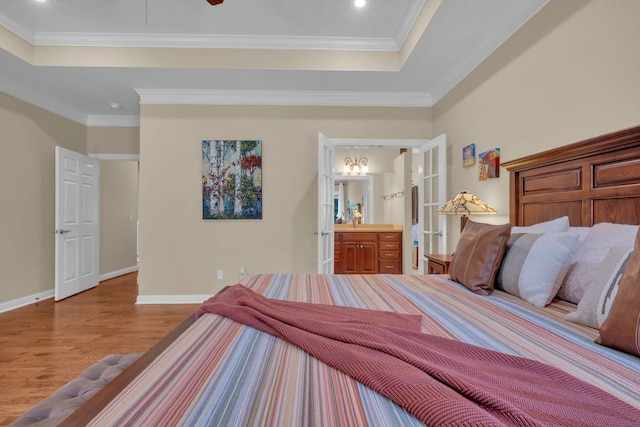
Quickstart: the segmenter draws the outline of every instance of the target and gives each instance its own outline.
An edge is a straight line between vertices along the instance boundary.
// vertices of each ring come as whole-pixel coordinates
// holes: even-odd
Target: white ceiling
[[[225,0],[222,5],[211,6],[204,0],[48,0],[45,4],[32,0],[3,0],[0,4],[0,25],[7,30],[0,34],[0,91],[4,92],[84,124],[107,125],[137,120],[141,96],[143,102],[247,103],[315,105],[433,105],[542,7],[549,0],[372,0],[362,9],[355,8],[352,0]],[[87,60],[87,46],[106,58],[100,48],[133,49],[142,56],[164,48],[176,48],[162,55],[162,61],[133,60],[129,50],[129,59],[116,67]],[[229,62],[214,66],[197,65],[192,55],[224,58],[229,51],[235,54]],[[42,49],[47,55],[16,54],[14,34],[31,49]],[[319,60],[324,54],[346,54],[341,61]],[[435,13],[422,28],[420,23],[429,10]],[[412,29],[419,29],[417,43],[412,44]],[[57,46],[67,47],[62,51],[45,51]],[[123,105],[119,110],[110,108],[112,102]]]

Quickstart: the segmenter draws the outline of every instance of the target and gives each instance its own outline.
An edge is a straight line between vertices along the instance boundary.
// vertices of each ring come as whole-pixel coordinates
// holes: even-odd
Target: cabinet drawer
[[[367,232],[342,232],[342,242],[378,242],[378,233],[372,232],[373,233]]]
[[[401,260],[379,260],[379,274],[401,274]]]
[[[398,232],[380,232],[379,234],[378,232],[379,240],[380,242],[391,241],[396,242],[400,242],[402,239],[402,233]]]
[[[381,261],[387,259],[393,260],[397,260],[400,259],[400,251],[380,251],[380,257],[379,257]]]
[[[380,250],[389,251],[399,251],[400,249],[400,242],[381,241],[379,245],[380,249]]]

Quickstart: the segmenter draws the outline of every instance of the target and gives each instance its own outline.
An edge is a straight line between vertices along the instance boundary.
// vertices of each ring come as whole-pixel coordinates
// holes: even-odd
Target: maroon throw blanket
[[[197,312],[198,317],[207,312],[219,314],[293,343],[328,365],[350,376],[402,406],[423,422],[431,426],[448,425],[493,426],[503,425],[526,426],[640,426],[640,411],[605,392],[556,368],[534,361],[497,352],[449,339],[420,333],[420,316],[336,306],[274,300],[261,296],[241,285],[236,285],[205,302]]]

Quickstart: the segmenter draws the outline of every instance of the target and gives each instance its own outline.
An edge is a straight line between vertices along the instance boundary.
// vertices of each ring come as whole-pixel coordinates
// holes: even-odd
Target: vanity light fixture
[[[345,157],[345,165],[343,169],[343,175],[366,175],[368,171],[368,167],[367,165],[368,159],[365,157],[357,158],[356,156],[355,160],[350,157]]]

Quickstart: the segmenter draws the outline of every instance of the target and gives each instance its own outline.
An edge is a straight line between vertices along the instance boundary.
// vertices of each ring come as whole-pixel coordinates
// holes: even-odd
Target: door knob
[[[62,234],[60,235],[65,234],[70,232],[73,230],[58,229],[54,232],[57,234]]]

